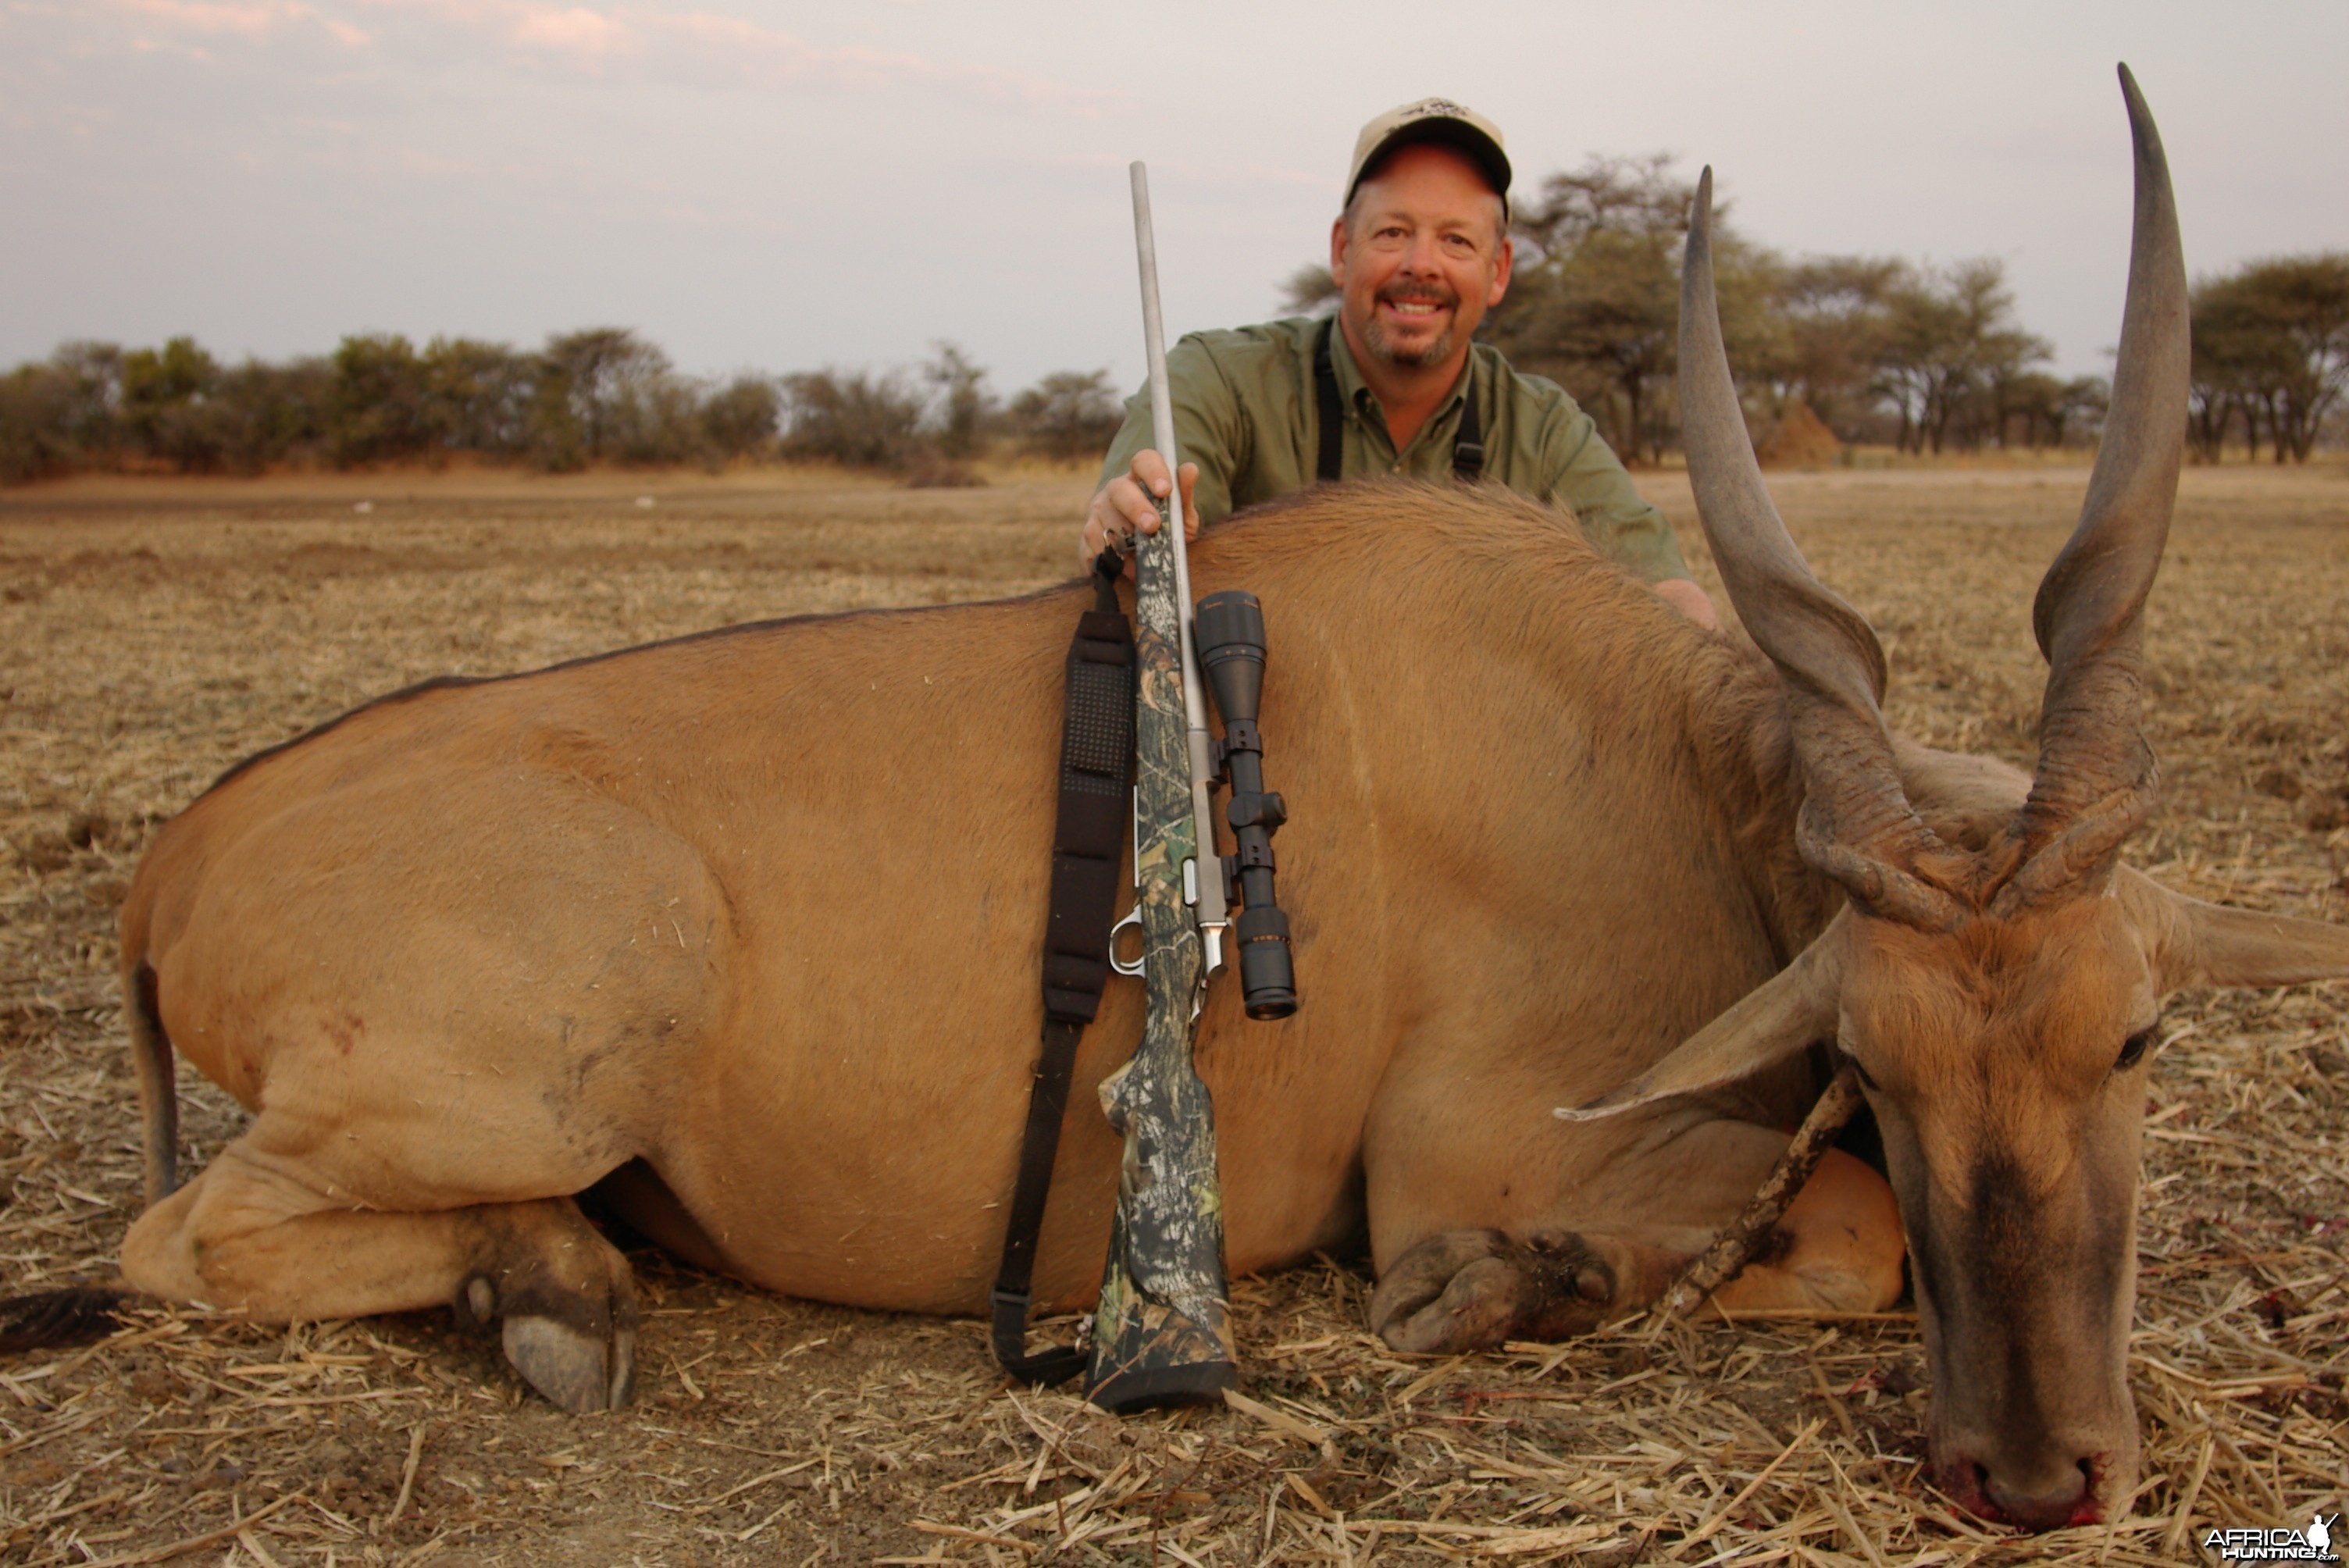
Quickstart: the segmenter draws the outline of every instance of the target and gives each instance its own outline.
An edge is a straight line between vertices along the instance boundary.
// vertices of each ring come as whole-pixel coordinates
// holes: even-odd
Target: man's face
[[[1414,144],[1397,150],[1360,187],[1355,202],[1332,229],[1330,266],[1341,294],[1340,314],[1353,346],[1388,366],[1408,369],[1441,366],[1506,294],[1514,251],[1503,229],[1500,200],[1468,159],[1439,144]]]

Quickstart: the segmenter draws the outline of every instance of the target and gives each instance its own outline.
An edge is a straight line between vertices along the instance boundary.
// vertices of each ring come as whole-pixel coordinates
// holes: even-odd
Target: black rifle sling
[[[1045,1018],[999,1276],[991,1296],[993,1349],[1005,1371],[1024,1383],[1057,1383],[1083,1370],[1088,1355],[1076,1347],[1025,1352],[1033,1264],[1080,1037],[1096,1012],[1109,975],[1110,935],[1130,805],[1134,727],[1134,654],[1132,630],[1115,597],[1120,558],[1106,551],[1095,562],[1096,608],[1082,615],[1066,661],[1065,713],[1042,984]]]
[[[1314,361],[1319,449],[1316,478],[1320,482],[1334,482],[1341,477],[1342,407],[1332,361],[1331,344],[1334,318],[1324,318],[1317,336]]]
[[[1331,356],[1331,344],[1334,318],[1325,318],[1318,331],[1314,360],[1319,449],[1316,477],[1320,482],[1330,482],[1341,478],[1342,406]],[[1454,477],[1461,482],[1473,484],[1480,480],[1485,458],[1472,359],[1469,363],[1468,382],[1454,449]]]

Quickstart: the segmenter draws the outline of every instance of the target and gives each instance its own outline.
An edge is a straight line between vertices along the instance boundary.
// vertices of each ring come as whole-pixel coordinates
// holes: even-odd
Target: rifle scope
[[[1226,814],[1237,844],[1237,853],[1221,858],[1228,901],[1245,902],[1234,923],[1245,1010],[1255,1020],[1278,1020],[1298,1010],[1288,917],[1277,905],[1271,835],[1287,819],[1282,797],[1263,789],[1262,743],[1257,722],[1266,663],[1266,633],[1260,603],[1253,593],[1234,590],[1209,594],[1197,603],[1194,639],[1199,663],[1225,726],[1217,748],[1232,791]]]

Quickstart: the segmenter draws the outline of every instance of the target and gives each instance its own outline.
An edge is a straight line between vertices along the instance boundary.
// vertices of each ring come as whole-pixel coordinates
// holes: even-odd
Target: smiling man
[[[1340,299],[1333,319],[1301,318],[1184,336],[1167,355],[1187,519],[1193,527],[1316,480],[1388,474],[1495,481],[1561,508],[1599,548],[1702,626],[1716,624],[1712,603],[1690,578],[1666,519],[1641,498],[1590,418],[1553,382],[1516,373],[1495,348],[1473,342],[1476,325],[1506,295],[1513,258],[1506,204],[1511,171],[1497,127],[1450,99],[1428,98],[1393,109],[1365,127],[1357,141],[1343,210],[1330,231],[1330,268]],[[1133,396],[1087,515],[1081,552],[1088,563],[1109,538],[1157,527],[1151,494],[1167,494],[1167,468],[1153,449],[1147,387]]]

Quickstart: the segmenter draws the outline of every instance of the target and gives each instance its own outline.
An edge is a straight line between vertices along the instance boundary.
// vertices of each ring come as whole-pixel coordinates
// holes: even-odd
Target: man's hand
[[[1081,570],[1089,572],[1093,561],[1111,542],[1122,542],[1136,532],[1155,533],[1160,523],[1154,497],[1164,499],[1170,491],[1165,462],[1154,449],[1145,449],[1133,455],[1129,472],[1110,481],[1092,499],[1081,542]],[[1196,538],[1198,521],[1193,500],[1198,471],[1196,464],[1184,463],[1180,471],[1182,502],[1186,541]]]
[[[1651,584],[1659,596],[1702,629],[1710,632],[1720,629],[1717,614],[1708,595],[1694,582],[1685,579],[1665,579]]]

